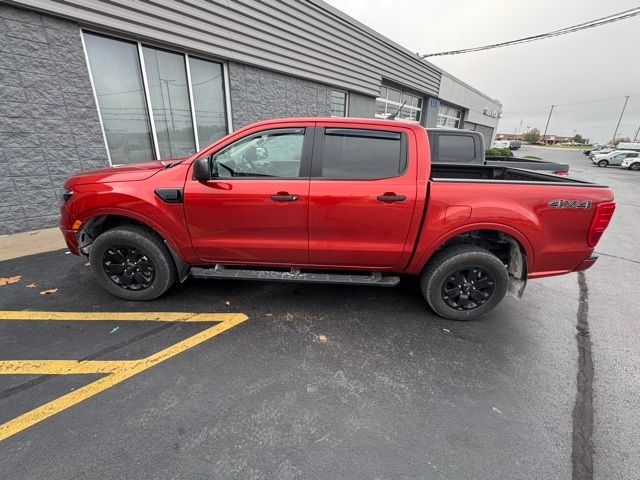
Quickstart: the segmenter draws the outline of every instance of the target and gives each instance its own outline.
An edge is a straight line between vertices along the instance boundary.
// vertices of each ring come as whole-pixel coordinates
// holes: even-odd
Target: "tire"
[[[423,295],[434,312],[445,318],[453,320],[468,320],[488,312],[498,305],[505,295],[508,285],[508,274],[506,266],[492,253],[486,249],[472,245],[457,245],[445,249],[438,253],[430,260],[421,276],[420,282]],[[462,290],[454,284],[462,278],[466,279],[462,286],[463,293],[457,298],[460,303],[456,303],[456,290]],[[469,272],[461,277],[456,277],[456,272]],[[447,287],[451,287],[452,296],[446,293]],[[482,284],[483,288],[477,288],[475,282]]]
[[[601,160],[596,164],[600,167],[604,167],[603,168],[608,166],[608,161],[606,160]]]
[[[152,232],[142,226],[126,225],[107,230],[98,236],[92,245],[89,257],[92,272],[97,282],[110,293],[125,300],[149,300],[157,298],[167,291],[175,282],[177,278],[176,266],[167,247],[161,239]],[[131,284],[126,283],[130,278]]]
[[[640,169],[640,162],[634,162],[636,163],[632,163],[629,167],[630,170],[639,171]]]

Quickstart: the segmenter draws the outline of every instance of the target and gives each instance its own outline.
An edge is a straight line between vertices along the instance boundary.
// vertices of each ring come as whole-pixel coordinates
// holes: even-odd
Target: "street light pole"
[[[629,96],[627,96],[626,95],[624,104],[618,121],[616,127],[613,138],[613,142],[614,141],[616,140],[619,127],[629,99]]]
[[[542,138],[543,143],[544,143],[547,131],[547,130],[555,105],[551,105],[550,111],[549,114],[545,127],[544,132]]]
[[[636,131],[636,133],[634,139],[634,143],[636,142],[640,133],[640,125]]]

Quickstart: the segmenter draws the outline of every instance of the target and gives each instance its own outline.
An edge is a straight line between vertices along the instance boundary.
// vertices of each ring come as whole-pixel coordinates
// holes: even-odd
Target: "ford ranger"
[[[60,225],[71,253],[87,255],[96,281],[110,293],[127,300],[151,300],[163,294],[176,282],[187,278],[268,280],[387,286],[397,285],[400,273],[419,276],[422,293],[433,310],[445,318],[460,320],[473,318],[494,308],[508,291],[520,297],[527,280],[585,270],[597,260],[592,254],[615,209],[612,191],[606,187],[564,177],[513,168],[452,162],[432,164],[431,157],[445,158],[458,155],[470,158],[478,151],[477,138],[451,130],[429,135],[422,126],[402,121],[344,118],[295,118],[264,121],[244,127],[187,158],[118,166],[74,175],[66,183]]]

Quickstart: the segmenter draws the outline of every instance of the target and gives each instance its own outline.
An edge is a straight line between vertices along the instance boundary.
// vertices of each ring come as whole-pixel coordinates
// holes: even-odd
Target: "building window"
[[[462,115],[462,111],[458,109],[444,105],[440,105],[438,108],[437,123],[437,127],[460,128],[460,124]]]
[[[331,90],[331,117],[345,117],[347,114],[347,92],[342,91],[338,90]]]
[[[421,118],[422,104],[422,98],[416,95],[394,88],[383,85],[381,88],[381,94],[376,100],[376,107],[375,116],[379,118],[386,118],[390,115],[394,115],[398,112],[396,118],[409,120],[419,122]]]
[[[138,56],[138,49],[135,43],[117,41],[94,35],[85,35],[85,43],[95,90],[111,159],[113,164],[131,163],[155,158],[148,112]]]
[[[160,158],[171,158],[187,156],[195,152],[195,141],[187,81],[184,55],[169,52],[149,47],[143,47],[144,63],[149,95],[157,139]]]
[[[110,157],[112,164],[122,164],[151,159],[163,159],[187,156],[227,134],[227,127],[222,67],[220,63],[193,58],[187,55],[90,33],[83,32],[83,36],[91,75]]]

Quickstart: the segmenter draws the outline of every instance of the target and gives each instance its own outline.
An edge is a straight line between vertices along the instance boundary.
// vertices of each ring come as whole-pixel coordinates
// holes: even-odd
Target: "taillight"
[[[569,174],[570,173],[566,170],[561,170],[554,172],[557,175],[564,176],[568,176]]]
[[[602,203],[596,206],[594,215],[588,233],[587,242],[590,247],[595,247],[609,224],[615,209],[615,202],[605,202],[607,203]]]

